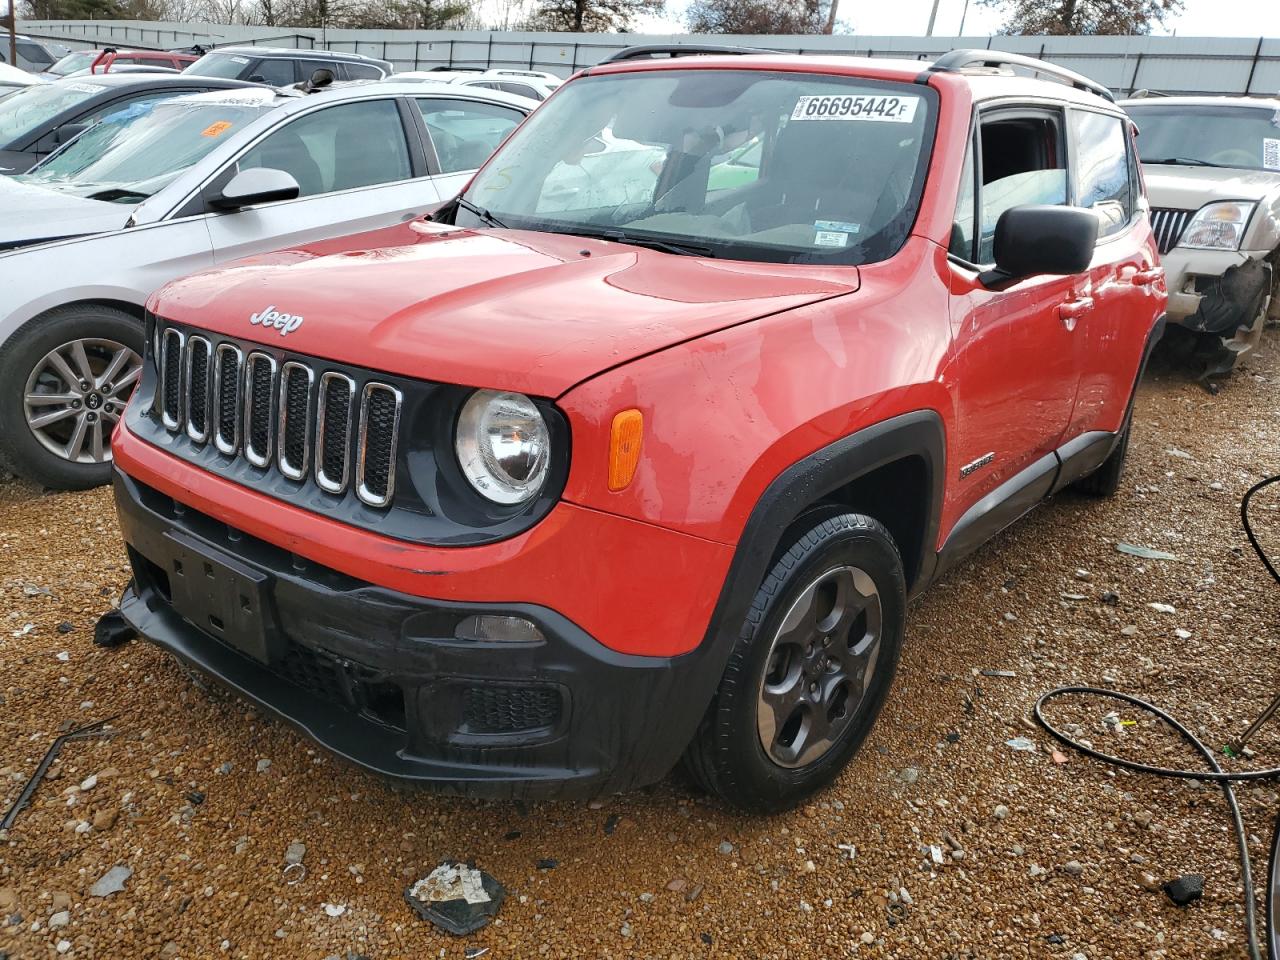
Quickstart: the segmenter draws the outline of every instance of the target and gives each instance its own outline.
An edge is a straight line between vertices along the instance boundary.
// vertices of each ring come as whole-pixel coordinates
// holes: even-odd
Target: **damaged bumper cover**
[[[117,506],[135,578],[121,601],[122,614],[141,635],[255,704],[292,724],[333,752],[377,773],[463,795],[505,798],[588,796],[657,781],[675,764],[704,706],[685,683],[701,658],[696,653],[672,658],[625,655],[604,647],[559,613],[533,604],[430,601],[365,583],[233,529],[116,470],[114,481]],[[477,615],[522,619],[537,628],[531,639],[515,642],[458,638]]]
[[[1162,257],[1169,290],[1168,312],[1169,320],[1196,332],[1218,335],[1233,353],[1242,353],[1255,346],[1261,333],[1269,295],[1273,285],[1272,266],[1266,259],[1270,251],[1213,251],[1177,247]]]

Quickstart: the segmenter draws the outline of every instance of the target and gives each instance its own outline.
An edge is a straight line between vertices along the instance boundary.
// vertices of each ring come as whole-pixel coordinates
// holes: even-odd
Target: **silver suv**
[[[1206,378],[1230,371],[1239,355],[1255,346],[1267,315],[1280,321],[1280,297],[1276,296],[1280,275],[1280,100],[1224,97],[1150,97],[1121,103],[1139,127],[1138,147],[1152,209],[1152,220],[1167,277],[1169,321],[1193,333],[1182,340]]]

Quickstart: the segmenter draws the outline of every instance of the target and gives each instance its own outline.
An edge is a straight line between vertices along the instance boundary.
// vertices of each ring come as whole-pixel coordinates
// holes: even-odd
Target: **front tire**
[[[731,805],[768,813],[793,807],[833,780],[865,741],[886,698],[896,671],[905,623],[906,589],[901,558],[890,534],[877,520],[855,513],[837,513],[802,529],[775,563],[757,591],[713,701],[684,757],[685,766],[701,786]]]
[[[52,489],[84,489],[109,482],[111,466],[110,434],[142,372],[143,330],[140,320],[117,308],[92,304],[57,308],[23,326],[0,349],[0,462],[16,473]]]

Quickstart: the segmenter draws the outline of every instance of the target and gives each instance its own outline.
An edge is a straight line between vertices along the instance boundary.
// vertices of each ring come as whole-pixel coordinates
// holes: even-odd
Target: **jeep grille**
[[[231,341],[214,343],[202,336],[187,336],[170,326],[161,337],[159,408],[163,425],[171,434],[183,433],[198,446],[212,442],[223,455],[243,459],[259,470],[275,470],[289,480],[303,481],[312,470],[317,484],[328,493],[345,494],[354,478],[356,497],[369,506],[383,508],[390,504],[394,491],[397,444],[403,396],[398,388],[371,378],[358,389],[355,380],[340,372],[317,370],[313,360],[287,359],[282,363],[263,350],[244,351]],[[353,438],[352,423],[359,423],[358,435]]]

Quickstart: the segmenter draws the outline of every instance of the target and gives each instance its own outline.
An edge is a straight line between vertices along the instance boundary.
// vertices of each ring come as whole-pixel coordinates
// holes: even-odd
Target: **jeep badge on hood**
[[[283,312],[277,311],[274,305],[270,305],[260,312],[251,316],[249,320],[250,324],[273,328],[279,331],[280,335],[284,336],[300,327],[304,319],[301,315],[293,315]]]

